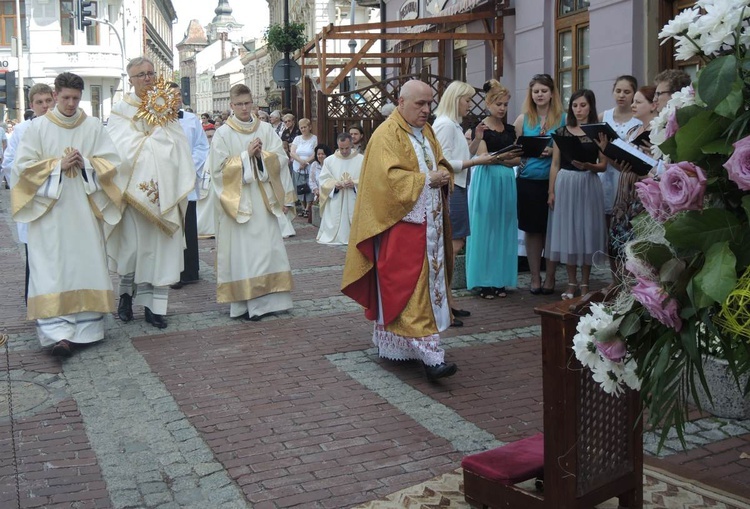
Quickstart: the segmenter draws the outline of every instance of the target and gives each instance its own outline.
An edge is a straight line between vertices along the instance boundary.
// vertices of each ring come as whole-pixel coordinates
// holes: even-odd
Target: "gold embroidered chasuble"
[[[14,184],[11,194],[13,219],[28,224],[29,265],[31,270],[27,311],[28,319],[40,319],[85,312],[107,313],[113,311],[113,297],[101,225],[115,225],[121,218],[122,189],[114,181],[121,162],[117,150],[98,119],[87,117],[81,109],[73,117],[65,117],[55,108],[44,116],[33,120],[19,144],[12,176]],[[73,168],[63,171],[59,162],[74,147],[84,156],[84,168]]]
[[[292,275],[281,234],[278,217],[282,215],[284,206],[293,204],[296,198],[288,169],[288,160],[281,141],[270,125],[254,118],[249,122],[243,122],[232,116],[215,133],[206,165],[209,169],[217,202],[217,300],[221,303],[246,301],[250,315],[282,310],[291,308]],[[256,137],[262,141],[262,161],[248,155],[247,148]]]
[[[369,141],[359,180],[358,192],[342,281],[342,291],[365,307],[367,319],[378,320],[378,302],[374,251],[378,238],[402,221],[415,207],[425,186],[427,175],[420,172],[420,163],[410,138],[412,128],[396,109],[378,128]],[[385,323],[385,330],[404,337],[415,338],[427,337],[437,333],[438,329],[432,310],[429,280],[431,258],[424,245],[419,246],[403,245],[402,250],[422,249],[422,266],[418,278],[412,287],[400,289],[408,295],[405,304],[396,317]],[[453,272],[449,216],[447,206],[447,188],[443,188],[442,201],[444,205],[440,227],[443,244],[446,281],[450,282]],[[437,161],[437,167],[450,172],[450,163],[445,159],[430,124],[424,126],[422,133]]]

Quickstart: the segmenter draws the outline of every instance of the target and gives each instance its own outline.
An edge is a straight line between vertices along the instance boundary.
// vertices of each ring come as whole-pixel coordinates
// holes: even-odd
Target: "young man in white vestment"
[[[107,130],[125,162],[117,177],[125,183],[123,219],[107,239],[107,248],[112,270],[120,276],[118,315],[124,323],[133,319],[132,303],[143,306],[145,321],[157,328],[166,328],[169,286],[180,281],[180,274],[184,267],[183,252],[185,246],[183,228],[189,193],[194,190],[196,173],[187,138],[177,119],[180,98],[164,83],[156,79],[153,63],[142,56],[130,61],[126,68],[133,90],[114,106],[107,125]],[[156,108],[158,102],[172,107],[166,108]]]
[[[38,83],[29,88],[29,104],[35,116],[30,119],[26,120],[15,127],[14,134],[10,139],[3,155],[2,162],[2,171],[7,183],[11,183],[11,174],[15,159],[18,146],[26,130],[31,124],[33,118],[44,116],[50,108],[54,107],[53,90],[48,84]],[[28,298],[29,271],[27,236],[28,224],[18,222],[17,226],[18,238],[19,242],[24,244],[26,251],[26,271],[24,299]]]
[[[217,200],[216,262],[217,300],[221,303],[230,303],[230,317],[256,321],[266,314],[292,309],[292,275],[279,224],[279,218],[296,199],[295,192],[288,169],[288,160],[280,138],[276,135],[271,125],[252,116],[253,99],[249,88],[241,83],[230,88],[230,104],[234,114],[215,132],[207,162]]]
[[[320,206],[321,223],[317,236],[317,242],[322,244],[337,245],[347,245],[349,241],[349,236],[356,198],[357,188],[361,169],[364,158],[363,154],[353,149],[353,139],[349,133],[340,133],[337,138],[338,149],[332,156],[325,159],[319,176],[320,188],[319,200]]]
[[[37,320],[37,332],[42,346],[52,346],[52,354],[62,356],[70,356],[75,344],[92,343],[104,338],[104,314],[114,311],[114,297],[107,264],[102,224],[114,225],[119,221],[122,192],[114,182],[120,161],[117,150],[97,118],[89,117],[78,107],[84,86],[83,78],[67,72],[56,77],[54,94],[57,106],[32,122],[25,132],[16,152],[12,176],[12,211],[14,220],[28,224],[30,280],[27,308],[28,318]]]

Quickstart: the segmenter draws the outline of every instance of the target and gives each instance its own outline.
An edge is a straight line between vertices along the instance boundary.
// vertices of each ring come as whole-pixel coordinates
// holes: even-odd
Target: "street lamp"
[[[349,86],[349,91],[353,91],[355,88],[355,68],[353,67],[350,72]],[[351,39],[348,44],[348,45],[352,54],[353,58],[357,44],[356,40]]]

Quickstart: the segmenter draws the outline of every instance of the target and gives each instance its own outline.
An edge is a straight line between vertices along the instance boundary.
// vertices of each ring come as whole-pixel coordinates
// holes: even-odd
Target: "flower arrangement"
[[[589,314],[581,318],[574,341],[575,355],[607,392],[618,396],[627,388],[640,390],[649,425],[662,428],[661,445],[673,427],[682,441],[690,396],[696,401],[697,383],[709,392],[702,367],[702,357],[719,352],[727,361],[736,379],[750,368],[750,60],[750,0],[699,0],[695,6],[682,12],[666,25],[659,35],[662,40],[674,39],[678,61],[698,56],[704,64],[692,85],[672,95],[670,102],[653,122],[650,138],[657,153],[665,163],[659,175],[636,183],[637,193],[646,210],[633,220],[633,239],[625,245],[625,270],[621,290],[613,302],[592,305]]]

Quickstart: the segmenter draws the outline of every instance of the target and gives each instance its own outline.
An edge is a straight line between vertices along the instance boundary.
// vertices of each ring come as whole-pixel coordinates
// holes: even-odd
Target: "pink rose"
[[[750,135],[740,140],[733,144],[734,150],[731,156],[724,165],[727,170],[729,179],[736,183],[740,189],[746,191],[750,190]]]
[[[665,136],[667,139],[673,137],[679,128],[679,125],[676,118],[676,110],[669,116],[667,124],[665,128]]]
[[[631,291],[634,298],[643,305],[650,315],[665,325],[674,329],[678,332],[681,330],[682,324],[679,314],[677,301],[669,296],[659,283],[644,279],[637,278],[637,284],[633,287]]]
[[[643,278],[656,277],[657,272],[654,267],[642,260],[634,256],[627,258],[625,264],[625,270],[634,275]]]
[[[666,165],[666,170],[660,177],[659,185],[662,195],[663,201],[667,206],[672,214],[687,210],[702,210],[706,183],[706,178],[702,169],[690,162],[684,161],[679,163]]]
[[[595,345],[600,354],[605,358],[614,362],[620,362],[625,358],[627,351],[625,343],[620,338],[612,341],[602,342],[595,341]]]
[[[670,215],[666,205],[663,200],[661,191],[658,182],[651,178],[647,178],[635,184],[637,194],[647,212],[650,214],[652,218],[659,222],[664,222]]]

